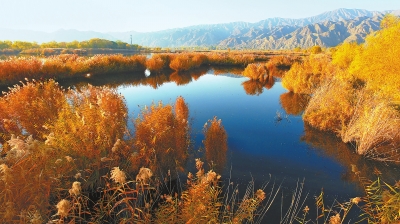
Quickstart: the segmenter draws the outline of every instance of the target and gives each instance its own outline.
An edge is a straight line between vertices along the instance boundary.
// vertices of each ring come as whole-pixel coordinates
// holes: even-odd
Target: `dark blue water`
[[[181,85],[171,82],[163,83],[156,89],[148,85],[122,85],[117,90],[124,95],[129,108],[131,117],[136,117],[144,106],[161,101],[165,104],[173,104],[178,96],[183,96],[189,107],[192,124],[195,151],[200,148],[203,137],[202,130],[204,123],[216,116],[221,120],[228,134],[228,142],[229,148],[225,165],[222,174],[232,182],[246,186],[248,182],[254,180],[257,188],[267,181],[271,180],[277,185],[281,185],[283,197],[289,200],[298,183],[304,180],[304,195],[309,194],[306,204],[310,206],[315,205],[314,196],[320,194],[322,187],[329,200],[337,199],[343,202],[357,196],[362,196],[362,190],[357,178],[351,170],[352,165],[359,167],[362,175],[370,177],[373,167],[386,168],[356,155],[352,147],[343,143],[333,135],[315,130],[305,125],[302,120],[301,115],[289,115],[293,112],[286,111],[282,105],[295,104],[297,101],[283,102],[281,95],[287,92],[281,85],[278,78],[271,89],[263,88],[261,93],[253,95],[246,94],[243,84],[247,78],[227,73],[216,75],[210,70],[196,80],[192,79],[188,84]],[[195,156],[201,156],[200,152]],[[277,199],[279,204],[281,199]]]
[[[304,127],[301,116],[295,116],[287,115],[280,102],[280,95],[286,92],[279,81],[272,88],[259,95],[247,95],[241,84],[249,79],[242,77],[233,77],[222,75],[213,75],[211,70],[197,80],[184,85],[177,85],[173,82],[165,83],[156,89],[149,86],[123,86],[118,89],[125,96],[131,116],[135,117],[145,105],[149,105],[153,102],[173,103],[178,96],[183,96],[189,106],[190,115],[193,119],[192,127],[196,145],[200,146],[203,138],[202,131],[203,126],[206,121],[216,116],[221,120],[228,134],[228,142],[229,146],[227,167],[232,166],[233,175],[239,178],[245,179],[252,175],[255,179],[260,180],[269,175],[285,178],[289,183],[305,177],[309,185],[314,185],[318,190],[323,187],[327,190],[331,190],[355,192],[355,185],[342,180],[341,176],[345,171],[345,167],[333,159],[319,154],[308,144],[299,140],[304,134]],[[282,114],[280,122],[277,117],[277,113]]]

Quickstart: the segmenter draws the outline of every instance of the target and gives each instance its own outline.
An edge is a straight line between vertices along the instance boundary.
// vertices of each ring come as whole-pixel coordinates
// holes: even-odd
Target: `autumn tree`
[[[399,32],[400,28],[400,24],[399,20],[389,15],[384,18],[382,22],[383,29],[367,37],[363,48],[359,55],[356,56],[350,66],[349,70],[351,74],[365,81],[368,87],[389,95],[393,94],[399,96],[398,88],[400,87],[399,71],[400,71],[400,46],[400,37]]]
[[[250,78],[252,80],[258,80],[262,81],[267,72],[264,65],[259,63],[252,63],[248,65],[243,72],[243,76]]]
[[[322,48],[318,45],[316,45],[310,48],[310,52],[313,54],[317,54],[322,53]]]

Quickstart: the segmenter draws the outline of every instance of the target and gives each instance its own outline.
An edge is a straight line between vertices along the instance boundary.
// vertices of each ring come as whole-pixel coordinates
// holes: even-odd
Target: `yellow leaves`
[[[361,46],[356,43],[352,42],[354,43],[344,43],[338,47],[337,46],[337,50],[333,53],[332,58],[332,64],[337,66],[342,69],[347,69],[350,65],[354,59],[356,55],[358,55],[361,51],[362,50]]]
[[[380,26],[382,29],[385,29],[398,25],[398,24],[400,21],[399,17],[396,16],[391,14],[387,14],[381,21]]]
[[[250,78],[252,80],[263,80],[266,73],[267,72],[265,68],[264,64],[259,64],[261,63],[255,64],[257,63],[251,63],[253,64],[249,64],[245,69],[243,73],[243,76]]]
[[[330,62],[329,58],[324,55],[312,55],[307,57],[301,62],[294,63],[289,71],[283,76],[282,83],[283,87],[292,92],[297,93],[311,94],[314,91],[323,83],[333,77],[333,69],[329,62]]]
[[[356,77],[365,81],[366,83],[366,87],[373,90],[381,92],[386,95],[390,95],[399,91],[400,85],[399,73],[400,69],[400,44],[400,23],[398,20],[394,20],[389,16],[384,19],[383,22],[385,28],[368,37],[362,51],[355,57],[349,68],[349,72]]]

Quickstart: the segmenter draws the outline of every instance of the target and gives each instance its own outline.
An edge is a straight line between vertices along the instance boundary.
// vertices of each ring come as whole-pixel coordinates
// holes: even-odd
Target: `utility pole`
[[[130,35],[131,44],[132,46],[132,35]]]

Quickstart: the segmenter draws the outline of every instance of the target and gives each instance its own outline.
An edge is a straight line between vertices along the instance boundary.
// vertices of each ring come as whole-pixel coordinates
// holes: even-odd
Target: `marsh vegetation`
[[[106,222],[177,223],[259,223],[266,219],[282,223],[340,223],[366,220],[370,223],[394,223],[399,221],[400,187],[395,164],[399,162],[399,97],[398,66],[400,21],[393,17],[386,17],[382,23],[382,30],[367,38],[367,44],[346,43],[326,52],[316,46],[307,57],[279,56],[271,58],[262,54],[243,54],[236,52],[176,53],[154,54],[149,59],[144,56],[100,55],[85,57],[74,55],[62,55],[47,57],[12,58],[0,61],[0,81],[4,86],[21,82],[4,92],[0,100],[0,204],[0,222],[44,223]],[[276,177],[275,181],[264,183],[267,172]],[[63,88],[51,77],[62,81],[70,88]],[[249,186],[239,187],[242,182],[250,182]],[[340,198],[332,198],[331,194],[341,194]],[[311,192],[316,200],[309,196],[305,191]],[[143,74],[147,68],[151,75]],[[298,181],[305,176],[306,182]]]

